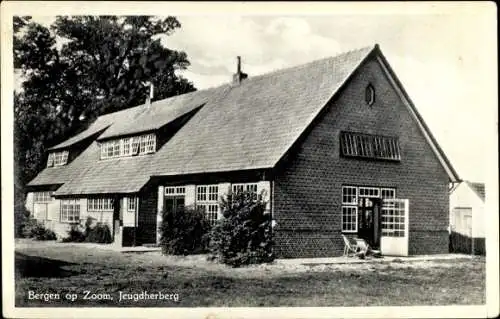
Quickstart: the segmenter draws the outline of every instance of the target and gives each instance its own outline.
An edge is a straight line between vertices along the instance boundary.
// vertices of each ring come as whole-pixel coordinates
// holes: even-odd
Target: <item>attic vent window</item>
[[[57,166],[61,166],[67,164],[68,159],[69,151],[65,150],[67,151],[62,151],[52,152],[49,154],[47,163],[47,167]]]
[[[371,83],[366,87],[365,94],[365,100],[368,105],[371,106],[374,104],[375,100],[375,90]]]
[[[374,159],[396,161],[400,161],[401,159],[399,142],[397,138],[393,137],[347,132],[341,132],[340,138],[341,154],[346,157],[356,157]]]

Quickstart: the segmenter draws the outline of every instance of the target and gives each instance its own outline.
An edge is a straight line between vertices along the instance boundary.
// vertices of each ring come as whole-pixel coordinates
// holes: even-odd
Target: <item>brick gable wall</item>
[[[410,200],[409,239],[409,254],[448,253],[448,177],[407,108],[396,93],[377,62],[371,59],[362,66],[347,85],[329,105],[317,122],[290,154],[276,174],[274,182],[274,217],[277,222],[275,234],[276,252],[280,257],[313,257],[342,255],[343,243],[340,236],[341,224],[341,186],[347,184],[388,187],[395,187],[397,197]],[[339,156],[339,135],[342,130],[399,137],[402,159],[400,163],[344,158]],[[374,86],[376,93],[375,103],[369,107],[365,101],[365,89],[369,82]]]

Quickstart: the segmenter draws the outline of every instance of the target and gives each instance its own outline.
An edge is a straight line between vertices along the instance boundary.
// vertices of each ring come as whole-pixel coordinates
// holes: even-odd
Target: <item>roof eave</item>
[[[81,139],[75,140],[75,141],[68,144],[63,144],[67,142],[65,141],[64,141],[58,144],[47,149],[47,150],[51,152],[54,151],[62,150],[70,148],[77,144],[81,143],[96,136],[101,134],[104,131],[112,125],[110,124],[108,125],[107,125],[101,129],[90,135]],[[80,134],[86,131],[82,131]],[[70,139],[73,138],[72,136]]]
[[[454,183],[461,182],[460,177],[443,151],[427,125],[413,103],[403,86],[385,57],[378,46],[375,47],[378,60],[381,65],[384,72],[385,72],[396,91],[400,96],[402,100],[407,106],[417,122],[422,131],[432,148],[449,177],[450,182]]]

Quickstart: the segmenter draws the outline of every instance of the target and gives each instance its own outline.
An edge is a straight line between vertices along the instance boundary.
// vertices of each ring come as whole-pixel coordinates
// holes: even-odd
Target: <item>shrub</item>
[[[85,241],[86,236],[84,232],[79,224],[73,224],[69,227],[71,228],[68,231],[68,236],[62,239],[63,242],[81,242]]]
[[[24,230],[25,226],[29,221],[30,212],[26,210],[22,203],[21,205],[16,205],[14,212],[15,238],[20,238],[25,237]]]
[[[160,229],[161,235],[160,245],[162,249],[163,254],[184,255],[202,253],[206,252],[208,241],[207,233],[211,229],[203,211],[199,209],[185,208],[172,212],[170,211],[162,212],[163,218]]]
[[[101,243],[112,243],[113,239],[111,235],[111,232],[107,224],[97,223],[98,224],[88,230],[86,230],[87,234],[86,238],[85,239],[86,242]]]
[[[266,203],[261,200],[263,193],[259,198],[255,198],[255,194],[244,192],[239,192],[232,195],[231,194],[222,199],[221,203],[221,207],[224,219],[219,220],[210,232],[209,258],[236,267],[243,265],[270,262],[275,259],[272,250],[273,243],[271,233],[271,218],[270,214],[265,214],[265,209]]]
[[[28,219],[28,220],[24,225],[23,229],[22,230],[23,237],[28,238],[33,238],[37,240],[56,240],[57,238],[56,234],[51,230],[46,228],[42,223],[34,219]]]
[[[84,227],[77,223],[72,225],[68,233],[68,237],[64,238],[62,242],[81,242],[104,243],[110,243],[113,241],[109,227],[105,224],[98,222],[93,226],[95,219],[91,217],[88,217],[85,223]]]

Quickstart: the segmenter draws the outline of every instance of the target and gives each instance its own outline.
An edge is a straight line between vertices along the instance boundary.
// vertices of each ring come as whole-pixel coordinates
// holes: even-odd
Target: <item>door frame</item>
[[[363,196],[359,196],[358,201],[358,227],[357,236],[366,240],[371,247],[377,249],[380,247],[381,231],[381,213],[382,199],[377,197]],[[363,227],[366,223],[366,211],[371,211],[372,217],[372,227],[368,228]],[[366,205],[368,200],[373,204],[369,206]]]

